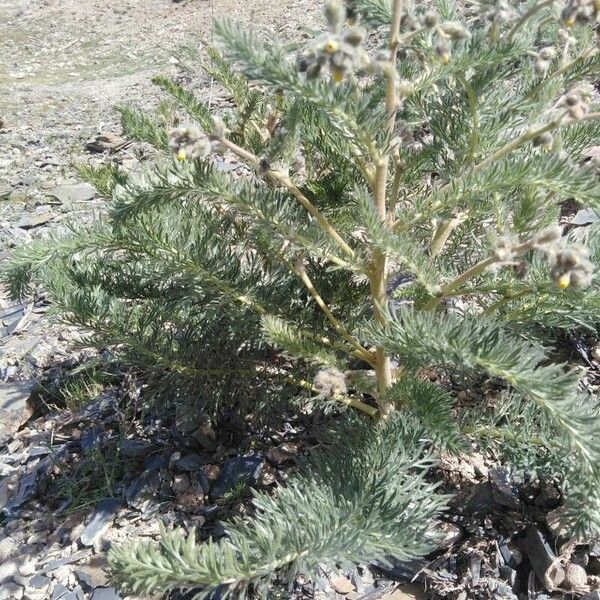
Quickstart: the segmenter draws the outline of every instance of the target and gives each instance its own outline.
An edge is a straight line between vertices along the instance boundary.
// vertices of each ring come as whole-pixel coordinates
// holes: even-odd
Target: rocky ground
[[[219,521],[248,510],[248,489],[252,486],[268,489],[286,478],[304,450],[312,445],[310,421],[291,419],[280,431],[248,422],[237,437],[228,428],[179,431],[173,415],[136,415],[130,404],[136,393],[128,379],[94,371],[74,376],[72,369],[95,357],[93,351],[71,349],[79,333],[51,320],[43,291],[32,302],[11,303],[0,289],[0,599],[109,600],[120,597],[105,577],[106,552],[112,543],[156,537],[159,519],[168,524],[198,529],[202,537],[217,539],[224,533]],[[178,47],[210,39],[211,17],[231,15],[297,36],[317,13],[317,2],[254,0],[244,3],[227,0],[45,0],[0,0],[0,261],[13,247],[61,232],[70,223],[86,222],[104,207],[92,188],[78,180],[75,165],[112,161],[137,170],[148,156],[149,149],[123,141],[114,105],[123,103],[153,108],[161,99],[149,80],[155,74],[179,75]],[[282,591],[279,597],[409,600],[417,598],[523,598],[545,600],[572,597],[600,600],[600,543],[578,544],[566,538],[555,523],[562,498],[553,484],[535,485],[514,481],[509,474],[475,456],[463,461],[446,461],[441,474],[458,501],[440,526],[446,539],[438,551],[418,562],[362,567],[339,576],[325,573],[315,589],[299,581],[294,592]],[[202,97],[212,94],[210,81],[192,80]]]

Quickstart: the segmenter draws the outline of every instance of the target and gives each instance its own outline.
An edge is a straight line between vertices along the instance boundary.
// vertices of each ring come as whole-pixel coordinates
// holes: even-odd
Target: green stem
[[[473,88],[467,80],[462,74],[458,74],[457,78],[463,87],[467,96],[472,120],[472,128],[467,155],[467,161],[470,163],[474,162],[475,152],[479,139],[479,132],[480,126],[476,94]]]
[[[277,170],[272,169],[268,171],[268,175],[285,187],[296,199],[317,222],[321,227],[340,247],[349,256],[354,257],[354,251],[343,239],[322,213],[312,203],[292,181],[289,177]],[[239,157],[245,159],[255,170],[260,170],[260,161],[257,156],[227,139],[223,139],[219,142]]]
[[[441,302],[467,281],[484,272],[494,265],[502,262],[506,259],[502,259],[497,256],[493,255],[477,263],[470,268],[459,275],[444,286],[443,286],[438,295],[431,299],[425,306],[425,310],[434,310],[438,305]],[[512,248],[512,255],[516,256],[528,251],[533,247],[533,240],[529,240]]]

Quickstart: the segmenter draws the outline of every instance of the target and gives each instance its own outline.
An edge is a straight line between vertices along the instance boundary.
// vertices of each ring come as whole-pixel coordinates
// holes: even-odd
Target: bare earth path
[[[115,105],[130,104],[144,108],[155,106],[162,97],[150,80],[154,74],[178,75],[177,50],[185,45],[200,46],[201,41],[211,41],[211,25],[214,18],[228,16],[294,37],[318,12],[318,2],[293,0],[253,0],[244,2],[233,0],[72,0],[0,0],[0,261],[13,248],[62,229],[66,223],[89,218],[100,205],[87,191],[68,187],[78,183],[74,165],[107,159],[86,151],[85,143],[100,133],[121,133]],[[11,306],[0,288],[0,382],[14,372],[35,343],[24,334],[6,338],[7,326],[3,319]],[[136,163],[134,152],[128,151],[115,159]],[[195,82],[199,96],[207,95],[200,82]]]

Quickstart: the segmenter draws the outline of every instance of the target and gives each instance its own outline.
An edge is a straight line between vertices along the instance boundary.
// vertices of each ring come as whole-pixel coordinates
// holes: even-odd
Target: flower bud
[[[321,64],[317,62],[314,62],[307,67],[306,73],[307,79],[312,80],[316,79],[320,76],[321,72]]]
[[[429,12],[424,15],[423,20],[423,26],[429,29],[433,28],[438,24],[439,20],[437,14],[432,12]]]
[[[535,242],[538,244],[547,244],[552,243],[557,241],[561,239],[562,233],[562,228],[559,226],[552,226],[543,230],[536,235]]]
[[[551,133],[545,132],[534,138],[532,142],[534,146],[540,147],[543,149],[549,149],[553,146],[554,139]]]
[[[460,23],[447,21],[441,24],[440,29],[453,40],[469,39],[471,36],[470,32],[462,25]]]
[[[570,283],[573,288],[578,289],[584,288],[589,286],[592,282],[593,277],[592,272],[584,269],[575,269],[570,272]]]
[[[344,37],[344,41],[352,46],[356,47],[360,46],[365,38],[365,30],[360,27],[352,27],[345,33]]]
[[[329,368],[319,371],[315,376],[313,382],[314,387],[323,395],[327,397],[331,397],[347,393],[347,388],[345,376],[342,372],[335,368]]]
[[[550,63],[546,60],[539,58],[535,62],[534,67],[535,73],[542,77],[544,77],[548,72],[550,67]]]
[[[221,140],[225,137],[226,129],[225,123],[223,121],[220,117],[212,116],[211,119],[211,134],[215,139]]]
[[[440,58],[443,64],[448,64],[450,60],[450,47],[446,39],[442,38],[436,45],[435,50],[437,54]]]
[[[542,48],[539,53],[540,58],[544,60],[551,60],[556,56],[556,52],[554,48],[549,46],[548,47]]]
[[[584,117],[586,113],[586,110],[584,105],[580,103],[574,106],[571,106],[568,110],[568,115],[574,120],[578,120]]]
[[[578,93],[570,93],[565,96],[565,104],[570,107],[576,106],[576,105],[580,103],[581,99]]]

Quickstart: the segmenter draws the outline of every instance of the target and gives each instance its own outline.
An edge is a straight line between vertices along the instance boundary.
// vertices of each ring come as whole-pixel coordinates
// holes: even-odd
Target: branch
[[[267,174],[285,187],[318,223],[322,228],[349,256],[354,257],[355,254],[351,247],[344,241],[336,230],[326,218],[290,179],[290,178],[277,170],[271,169]],[[222,145],[230,150],[239,157],[245,160],[256,170],[260,171],[260,161],[258,157],[252,153],[242,148],[229,140],[223,138],[219,140]]]
[[[484,272],[491,266],[506,261],[503,258],[493,255],[477,263],[470,268],[442,287],[439,294],[428,302],[425,306],[425,310],[433,310],[439,303],[467,281]],[[512,248],[512,255],[520,255],[530,250],[535,242],[531,239]]]
[[[373,355],[361,345],[348,331],[333,314],[316,289],[312,281],[306,272],[304,268],[292,269],[300,278],[311,295],[323,312],[336,331],[341,335],[343,339],[351,345],[355,350],[357,356],[372,366],[373,366]]]

